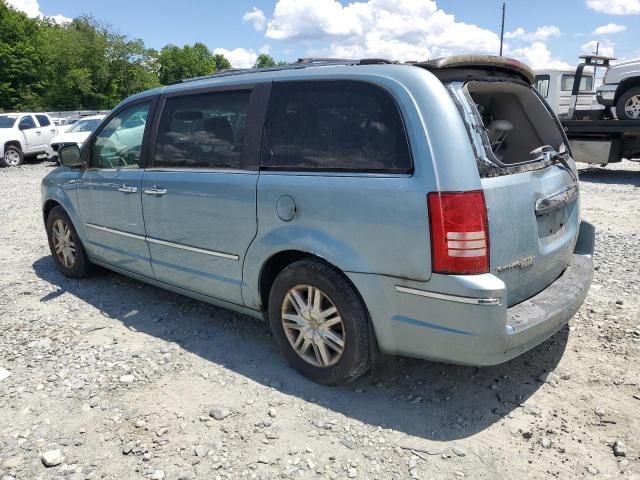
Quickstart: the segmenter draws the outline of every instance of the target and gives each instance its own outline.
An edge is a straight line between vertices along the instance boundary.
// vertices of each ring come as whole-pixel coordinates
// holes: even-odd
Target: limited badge
[[[532,266],[535,260],[535,256],[530,256],[513,262],[503,266],[498,267],[496,270],[497,272],[501,272],[513,269],[523,269]]]

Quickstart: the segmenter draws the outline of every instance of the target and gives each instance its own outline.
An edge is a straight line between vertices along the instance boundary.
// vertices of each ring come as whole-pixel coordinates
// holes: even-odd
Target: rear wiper
[[[575,183],[578,183],[578,179],[568,162],[568,153],[565,148],[565,150],[561,152],[557,152],[552,146],[548,145],[544,145],[532,151],[530,155],[542,156],[545,160],[549,161],[554,164],[557,163],[561,163],[570,174]]]
[[[565,151],[557,153],[550,158],[553,163],[561,163],[570,174],[575,183],[578,183],[578,178],[576,174],[573,170],[568,162],[569,155],[567,151]]]

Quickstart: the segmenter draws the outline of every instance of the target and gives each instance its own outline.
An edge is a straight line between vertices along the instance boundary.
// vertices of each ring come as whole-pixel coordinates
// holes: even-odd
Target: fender
[[[5,147],[6,149],[7,144],[18,144],[18,145],[20,149],[23,153],[25,152],[24,145],[24,144],[19,138],[15,138],[10,136],[6,136],[1,138],[0,139],[0,155],[4,155]],[[24,135],[23,132],[22,135]]]
[[[360,253],[347,243],[336,238],[321,230],[295,225],[283,225],[262,235],[258,231],[258,235],[248,248],[243,265],[242,295],[246,306],[253,309],[258,310],[262,309],[259,284],[262,268],[270,258],[280,252],[290,250],[296,250],[320,257],[344,272],[372,272],[371,264]]]
[[[629,89],[635,87],[640,86],[640,76],[631,76],[621,80],[616,90],[615,95],[614,102],[617,102],[621,95],[622,95]]]
[[[61,205],[69,216],[83,244],[87,245],[87,236],[84,224],[80,215],[76,192],[77,182],[81,175],[80,171],[71,169],[64,167],[59,167],[43,179],[42,184],[42,203],[43,215],[45,207],[49,201],[53,201]]]

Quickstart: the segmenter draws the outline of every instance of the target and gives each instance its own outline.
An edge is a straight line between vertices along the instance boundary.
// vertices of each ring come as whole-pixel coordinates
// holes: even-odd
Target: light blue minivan
[[[593,275],[594,228],[579,218],[579,186],[567,139],[549,107],[531,86],[534,76],[529,67],[508,58],[468,56],[405,65],[376,59],[352,61],[304,59],[288,66],[262,70],[232,70],[137,94],[118,105],[81,147],[67,145],[58,150],[62,165],[43,179],[43,213],[53,259],[62,273],[73,278],[85,277],[92,263],[182,294],[268,320],[287,360],[300,372],[321,384],[345,384],[367,371],[378,352],[470,365],[489,365],[504,362],[541,343],[565,325],[583,303]]]

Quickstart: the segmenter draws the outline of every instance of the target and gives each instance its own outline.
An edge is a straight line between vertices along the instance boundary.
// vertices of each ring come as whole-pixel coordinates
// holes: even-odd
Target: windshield
[[[67,130],[67,133],[82,132],[92,132],[100,123],[102,119],[88,119],[84,120],[80,120],[73,124],[73,126]]]
[[[12,128],[17,120],[17,116],[13,115],[9,116],[10,115],[0,115],[0,128]]]

